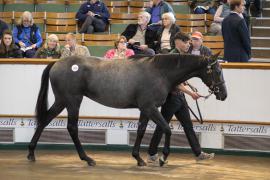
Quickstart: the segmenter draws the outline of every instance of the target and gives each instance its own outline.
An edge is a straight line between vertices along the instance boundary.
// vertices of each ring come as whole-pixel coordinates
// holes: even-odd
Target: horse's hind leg
[[[146,115],[141,112],[140,116],[139,123],[138,127],[136,140],[134,145],[132,155],[137,161],[137,165],[140,166],[145,166],[146,164],[140,156],[139,151],[141,142],[146,130],[149,119]]]
[[[165,133],[165,143],[163,151],[163,156],[160,160],[159,162],[162,167],[165,163],[168,156],[170,152],[170,143],[171,131],[169,125],[158,110],[157,108],[152,108],[150,112],[149,110],[149,115],[148,117],[154,121],[157,125],[159,127],[162,129],[163,133]]]
[[[79,108],[83,97],[81,96],[77,97],[76,97],[69,101],[69,105],[67,106],[68,116],[68,123],[67,128],[70,135],[73,141],[79,155],[80,159],[85,161],[87,162],[89,166],[95,166],[96,164],[96,162],[91,158],[86,155],[85,151],[84,151],[78,136],[78,124]]]
[[[48,111],[48,113],[45,121],[43,122],[39,122],[36,130],[28,147],[29,151],[29,153],[27,157],[29,161],[35,161],[35,157],[34,152],[35,149],[38,141],[44,129],[52,120],[54,118],[64,109],[64,105],[60,103],[55,102],[50,108]]]

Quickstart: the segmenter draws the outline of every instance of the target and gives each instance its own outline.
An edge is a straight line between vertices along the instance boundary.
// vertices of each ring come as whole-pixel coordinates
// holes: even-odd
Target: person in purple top
[[[29,11],[25,11],[22,15],[17,26],[13,29],[13,36],[15,43],[19,46],[21,51],[22,51],[24,57],[31,58],[34,56],[38,48],[41,47],[43,41],[41,35],[39,28],[34,24],[34,21],[32,15]]]
[[[162,21],[161,18],[164,13],[171,12],[174,14],[173,8],[172,8],[170,4],[162,0],[152,0],[149,2],[153,5],[145,10],[145,11],[149,13],[151,16],[151,18],[149,26],[150,29],[153,30],[157,31],[161,26],[162,25]]]
[[[109,23],[108,19],[110,16],[110,15],[106,6],[104,3],[98,0],[88,0],[88,1],[81,5],[81,6],[76,15],[76,19],[78,19],[79,25],[81,27],[79,31],[79,33],[85,33],[90,34],[94,32],[104,32],[107,24]]]

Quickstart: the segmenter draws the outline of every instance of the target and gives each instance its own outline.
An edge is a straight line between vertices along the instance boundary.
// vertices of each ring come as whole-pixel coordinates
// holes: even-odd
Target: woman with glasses
[[[132,49],[128,49],[127,46],[127,38],[126,40],[125,36],[120,36],[120,38],[116,41],[115,42],[115,48],[113,49],[108,50],[105,55],[104,57],[108,59],[124,59],[130,56],[134,55],[134,51]]]
[[[13,35],[15,42],[20,48],[23,53],[23,56],[28,58],[32,58],[35,54],[38,48],[41,47],[42,41],[42,39],[41,34],[39,29],[34,23],[33,17],[31,13],[29,11],[25,11],[22,15],[17,26],[13,29]]]
[[[169,12],[168,13],[164,13],[162,16],[162,25],[157,32],[157,38],[156,53],[160,53],[164,54],[168,53],[173,49],[175,48],[174,39],[175,34],[180,31],[180,30],[179,26],[175,24],[175,20],[176,21],[173,13]]]

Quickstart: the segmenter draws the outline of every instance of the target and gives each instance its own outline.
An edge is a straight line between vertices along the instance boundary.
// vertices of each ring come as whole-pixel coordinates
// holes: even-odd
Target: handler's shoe
[[[152,164],[158,164],[159,162],[159,158],[158,154],[155,154],[151,156],[149,155],[148,154],[147,163]]]
[[[196,161],[199,162],[207,160],[210,160],[214,158],[215,154],[216,153],[210,153],[210,154],[203,152],[197,157],[196,156]]]

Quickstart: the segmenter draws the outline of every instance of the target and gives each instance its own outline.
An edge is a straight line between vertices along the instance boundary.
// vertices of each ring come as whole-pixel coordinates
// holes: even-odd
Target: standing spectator
[[[180,31],[180,30],[179,26],[175,24],[176,19],[175,18],[173,14],[174,13],[168,12],[170,13],[164,13],[162,16],[162,26],[157,32],[157,39],[156,52],[159,53],[168,53],[173,49],[175,48],[174,37],[176,33]]]
[[[66,42],[66,44],[62,50],[61,54],[61,58],[62,58],[75,55],[80,56],[89,57],[90,55],[90,53],[87,47],[80,45],[76,43],[76,36],[72,33],[68,33],[65,38]]]
[[[169,94],[167,98],[165,103],[161,106],[161,113],[165,120],[166,120],[169,124],[174,114],[177,119],[181,124],[183,126],[184,130],[186,136],[197,161],[208,160],[214,158],[214,153],[209,154],[202,151],[201,147],[195,133],[191,119],[189,111],[188,106],[184,93],[189,95],[195,100],[201,97],[197,92],[191,91],[185,87],[184,82],[174,88]],[[158,160],[158,156],[157,152],[158,150],[158,146],[161,140],[163,133],[161,127],[156,126],[153,136],[151,140],[148,152],[149,156],[148,157],[148,162],[153,163]],[[188,54],[188,50],[190,46],[190,37],[184,33],[178,32],[174,37],[176,48],[170,53]],[[170,59],[167,60],[170,61]],[[165,158],[160,158],[163,159]]]
[[[0,19],[0,39],[1,39],[4,31],[8,29],[8,25],[3,21]],[[0,41],[0,43],[1,43],[1,42]]]
[[[108,19],[110,16],[110,15],[106,6],[104,3],[98,0],[88,0],[88,1],[81,5],[81,6],[76,15],[76,17],[79,21],[79,26],[80,24],[81,28],[79,31],[79,33],[85,33],[90,34],[94,32],[104,32],[107,24],[108,24]]]
[[[35,54],[37,50],[41,45],[42,43],[42,39],[41,34],[39,29],[34,23],[34,21],[32,15],[29,11],[25,11],[22,15],[17,26],[13,29],[13,35],[16,45],[17,43],[23,52],[23,56],[28,58],[32,58]]]
[[[60,48],[59,40],[57,36],[58,35],[52,34],[48,36],[47,39],[42,48],[38,49],[34,57],[37,58],[41,58],[56,59],[60,58],[61,55]]]
[[[23,57],[19,48],[17,45],[15,45],[11,32],[7,30],[6,32],[5,30],[1,39],[0,48],[0,58],[21,58]]]
[[[156,40],[156,32],[151,29],[147,26],[150,20],[151,16],[149,13],[145,12],[141,12],[138,16],[138,23],[136,24],[129,24],[121,35],[125,36],[127,38],[128,42],[128,48],[132,49],[133,50],[135,54],[142,54],[149,55],[151,56],[155,54],[154,50],[153,50],[155,45],[154,41]]]
[[[211,25],[209,31],[210,32],[214,35],[222,35],[221,28],[221,24],[225,17],[227,17],[230,13],[230,11],[229,0],[227,0],[226,3],[221,4],[218,8],[214,16],[214,21]]]
[[[127,38],[126,40],[125,36],[121,36],[115,43],[115,48],[107,51],[104,57],[108,59],[125,59],[130,56],[134,55],[134,51],[132,49],[128,49],[127,46]]]
[[[222,33],[224,41],[224,58],[226,61],[233,62],[246,62],[250,59],[251,55],[251,51],[250,38],[248,28],[242,14],[244,10],[244,0],[231,0],[230,3],[230,9],[233,11],[223,20],[222,25]]]
[[[194,14],[205,14],[205,13],[214,15],[216,11],[216,1],[214,0],[199,0],[201,1],[195,0],[190,0],[189,3],[192,10],[193,8]]]
[[[192,42],[191,40],[191,45],[188,51],[189,54],[198,55],[207,56],[211,56],[212,54],[211,50],[207,47],[202,45],[203,41],[203,35],[198,31],[196,31],[192,33],[191,38]]]
[[[161,27],[162,23],[162,16],[164,13],[171,12],[174,14],[173,7],[172,9],[171,5],[163,0],[152,0],[149,2],[153,5],[152,6],[146,9],[146,12],[150,13],[151,17],[150,23],[150,27],[151,29],[156,31]]]

